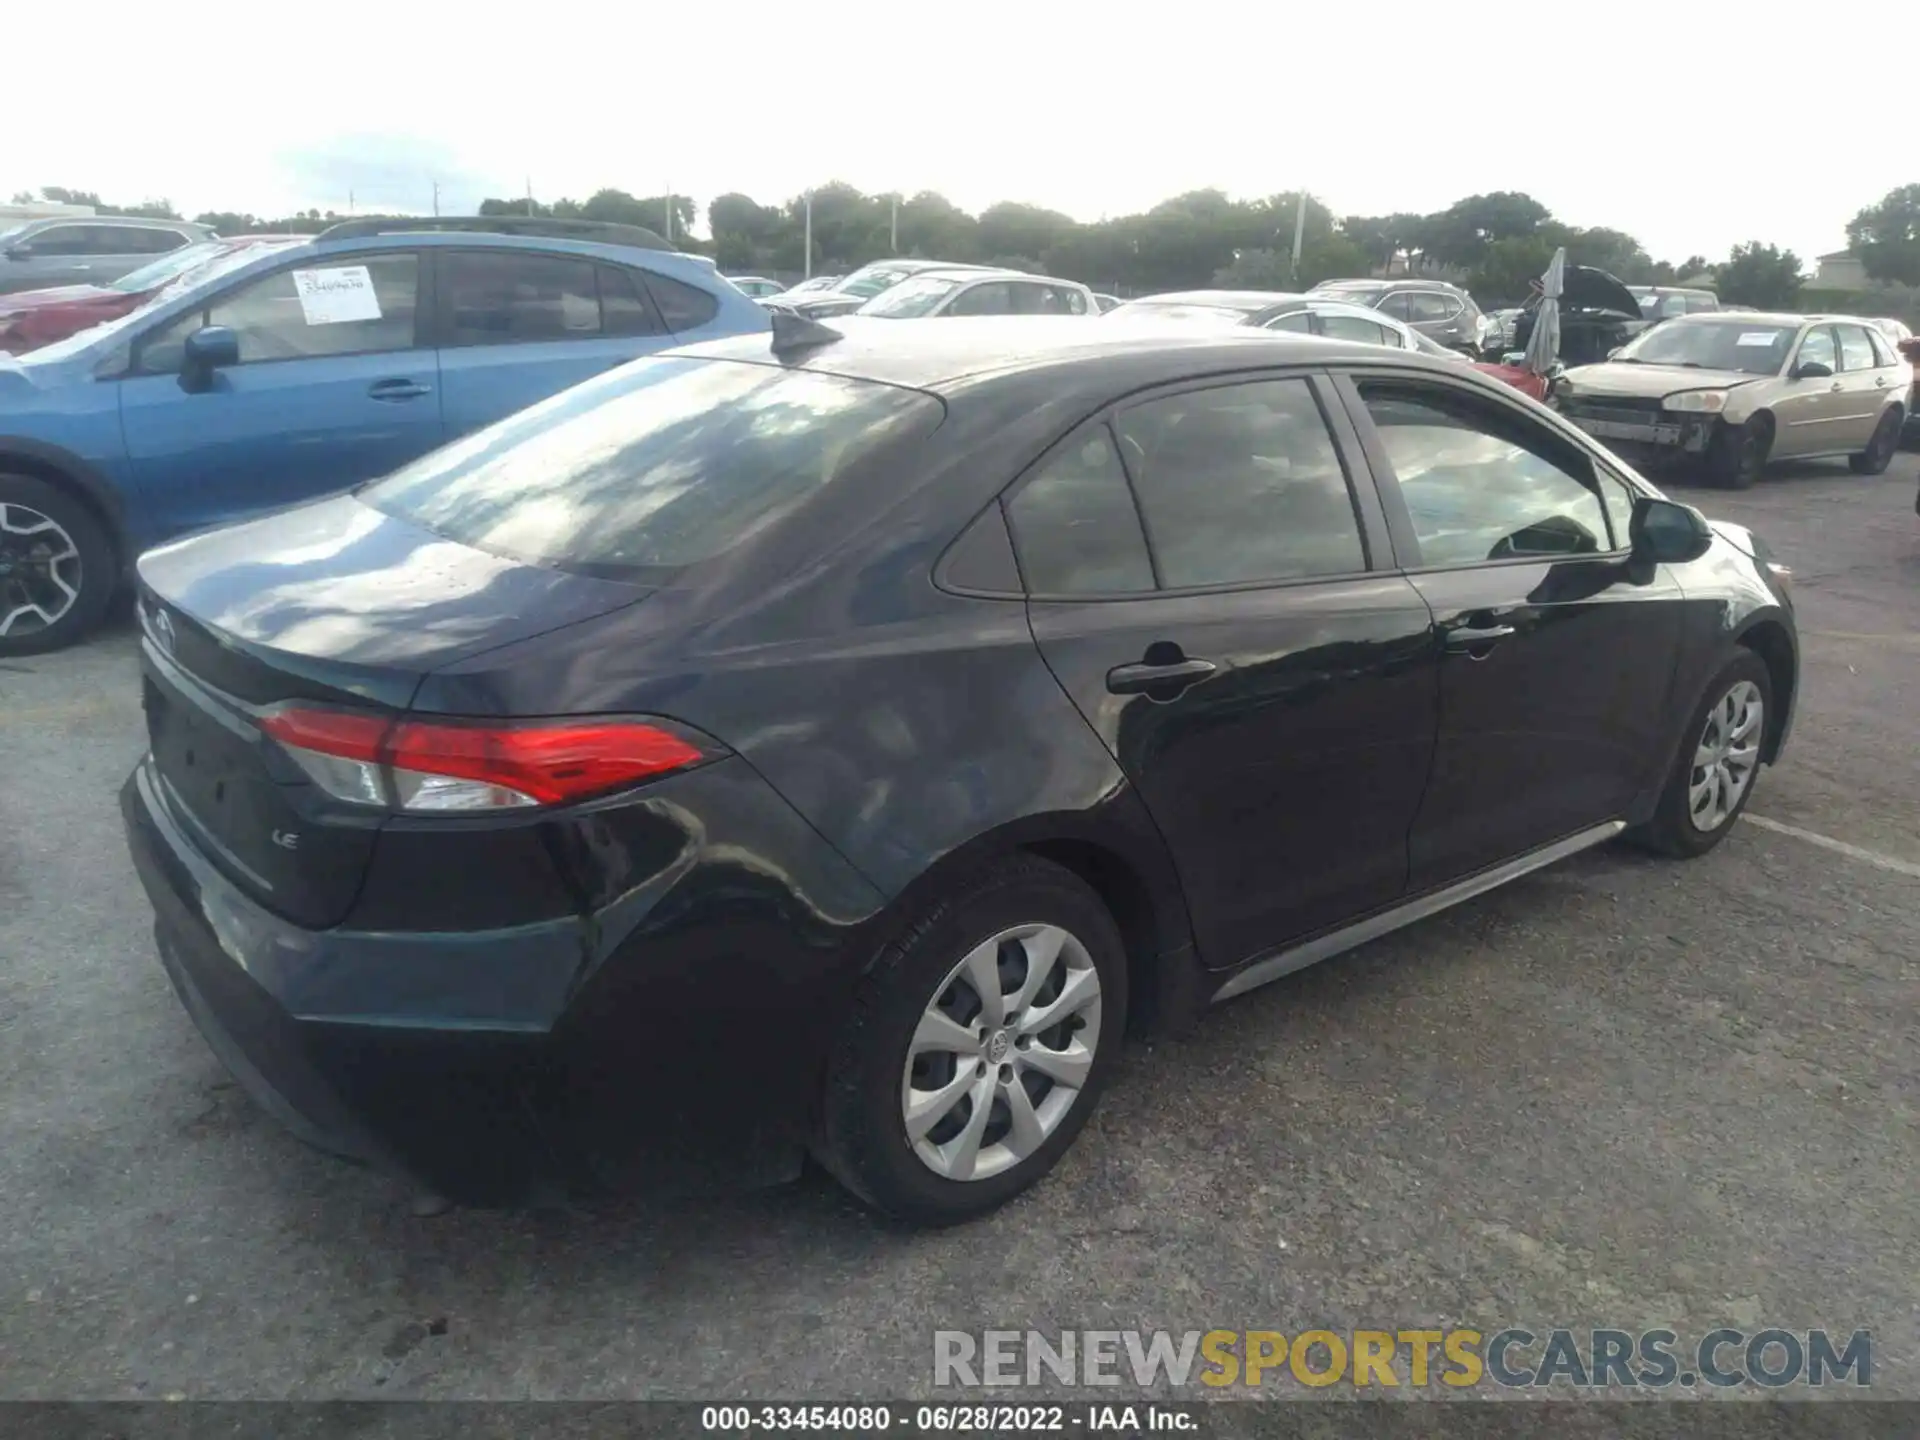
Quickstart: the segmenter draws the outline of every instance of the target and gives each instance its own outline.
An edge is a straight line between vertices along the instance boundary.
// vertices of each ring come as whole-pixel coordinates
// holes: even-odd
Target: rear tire
[[[1765,739],[1774,701],[1769,670],[1758,655],[1744,651],[1726,664],[1707,688],[1706,695],[1690,719],[1653,819],[1628,835],[1637,845],[1674,858],[1692,858],[1706,853],[1722,841],[1743,812],[1757,785]],[[1741,757],[1750,747],[1751,758],[1742,765]]]
[[[67,647],[98,626],[116,590],[115,552],[104,530],[89,508],[64,489],[34,477],[0,472],[0,656],[42,653]]]
[[[1721,425],[1716,432],[1708,459],[1708,473],[1713,482],[1723,488],[1743,490],[1752,487],[1765,468],[1773,439],[1773,427],[1769,418],[1758,414],[1739,426]]]
[[[1848,457],[1848,463],[1854,473],[1865,476],[1879,475],[1887,470],[1899,445],[1904,425],[1903,411],[1896,406],[1886,411],[1877,425],[1866,450]]]
[[[1092,1113],[1121,1047],[1127,1008],[1127,953],[1119,930],[1100,897],[1070,871],[1035,857],[1018,857],[974,874],[920,912],[863,976],[831,1058],[814,1157],[859,1199],[892,1218],[926,1226],[950,1225],[985,1214],[1022,1192],[1053,1168]]]

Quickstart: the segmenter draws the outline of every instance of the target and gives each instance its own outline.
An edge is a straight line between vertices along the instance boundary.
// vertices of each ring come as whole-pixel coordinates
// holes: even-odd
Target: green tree
[[[1791,308],[1803,283],[1800,260],[1794,253],[1755,241],[1734,246],[1729,258],[1718,270],[1718,292],[1722,301],[1768,309]]]
[[[1873,205],[1860,209],[1846,228],[1850,247],[1860,258],[1869,277],[1909,285],[1920,285],[1920,184],[1910,184],[1893,189]]]

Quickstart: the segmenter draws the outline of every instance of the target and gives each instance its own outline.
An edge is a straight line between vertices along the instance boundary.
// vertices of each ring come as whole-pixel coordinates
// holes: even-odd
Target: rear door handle
[[[1191,658],[1163,664],[1134,663],[1115,667],[1107,673],[1107,688],[1112,693],[1122,695],[1160,691],[1176,694],[1217,671],[1218,667],[1213,661]]]
[[[408,400],[421,397],[431,393],[431,387],[422,383],[401,379],[388,379],[374,382],[368,389],[369,397],[377,400],[390,401]]]
[[[1516,633],[1515,627],[1506,623],[1482,627],[1458,627],[1446,631],[1445,648],[1449,653],[1462,653],[1481,652],[1499,641]]]

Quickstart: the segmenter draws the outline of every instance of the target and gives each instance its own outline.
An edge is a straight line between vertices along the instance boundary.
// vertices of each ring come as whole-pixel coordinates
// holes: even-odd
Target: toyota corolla
[[[1697,856],[1723,839],[1788,739],[1799,673],[1787,577],[1755,536],[1668,500],[1572,426],[1465,367],[1379,347],[1244,331],[1108,329],[1074,320],[809,321],[780,315],[773,331],[628,364],[347,494],[160,547],[138,564],[149,749],[121,796],[134,860],[157,913],[158,952],[188,1011],[244,1087],[299,1134],[462,1201],[513,1201],[535,1186],[744,1185],[791,1177],[807,1153],[875,1207],[922,1224],[987,1211],[1043,1176],[1075,1140],[1117,1065],[1126,1030],[1179,1030],[1213,1004],[1621,834],[1671,856]]]

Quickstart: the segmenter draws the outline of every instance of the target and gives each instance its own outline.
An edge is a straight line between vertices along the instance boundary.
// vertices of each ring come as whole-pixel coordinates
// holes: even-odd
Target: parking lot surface
[[[416,1217],[398,1185],[307,1151],[244,1099],[192,1028],[151,953],[149,913],[122,844],[114,792],[143,747],[134,642],[127,624],[82,649],[0,667],[0,1397],[907,1397],[930,1393],[935,1328],[1273,1328],[1579,1326],[1873,1330],[1875,1395],[1920,1396],[1920,565],[1915,458],[1903,454],[1887,476],[1862,480],[1838,465],[1801,465],[1739,496],[1678,486],[1674,495],[1761,531],[1795,572],[1806,655],[1799,728],[1782,769],[1764,773],[1747,820],[1708,858],[1676,865],[1616,845],[1589,853],[1216,1010],[1191,1040],[1134,1046],[1100,1113],[1052,1179],[986,1222],[931,1235],[879,1224],[821,1178],[746,1198]]]

